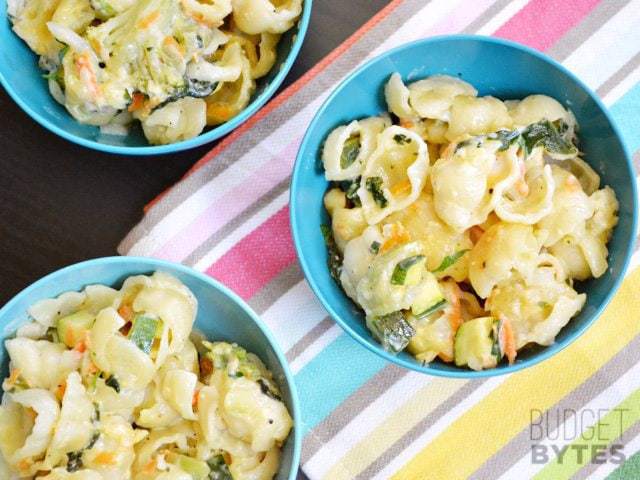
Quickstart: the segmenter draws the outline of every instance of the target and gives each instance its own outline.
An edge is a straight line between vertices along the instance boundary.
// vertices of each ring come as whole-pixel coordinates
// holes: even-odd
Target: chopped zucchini
[[[497,361],[496,357],[493,353],[494,349],[494,330],[497,320],[492,317],[481,317],[463,323],[456,332],[454,348],[455,365],[462,366],[466,365],[473,370],[481,370],[485,368],[491,368],[497,366]]]
[[[208,460],[207,463],[211,470],[209,477],[210,480],[232,480],[232,477],[229,468],[225,462],[223,455],[216,455]]]
[[[231,344],[226,342],[215,342],[205,344],[209,350],[205,355],[212,360],[213,368],[217,370],[225,370],[228,376],[235,378],[244,377],[254,381],[260,379],[263,375],[260,367],[257,363],[255,356],[251,356],[245,349],[235,344]]]
[[[420,286],[420,291],[413,301],[411,308],[412,313],[418,318],[420,319],[432,314],[446,306],[446,302],[436,278],[431,272],[423,272],[422,282]]]
[[[404,317],[403,313],[398,311],[387,315],[376,317],[367,317],[367,326],[370,330],[375,338],[379,341],[385,350],[395,353],[402,351],[408,344],[411,339],[415,334],[415,330]]]
[[[79,342],[83,340],[87,331],[91,329],[95,319],[94,315],[85,310],[83,310],[58,319],[57,324],[57,328],[59,337],[67,346],[72,348],[76,346]]]
[[[340,159],[341,168],[345,169],[352,165],[358,156],[361,148],[360,135],[356,134],[357,135],[353,135],[346,140],[343,146]]]
[[[141,350],[147,354],[150,353],[156,334],[159,322],[158,319],[142,314],[137,314],[134,319],[129,335],[130,340]]]
[[[391,284],[396,285],[403,285],[410,286],[418,284],[421,281],[424,270],[425,260],[425,255],[417,255],[402,260],[396,264],[391,279]]]
[[[190,475],[195,480],[204,480],[208,479],[211,470],[206,462],[184,455],[172,452],[167,455],[167,460],[171,463],[178,466],[182,470]]]

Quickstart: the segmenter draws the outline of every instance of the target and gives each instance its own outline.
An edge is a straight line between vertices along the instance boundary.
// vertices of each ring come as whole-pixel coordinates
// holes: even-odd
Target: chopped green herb
[[[416,333],[414,329],[405,318],[401,311],[386,315],[367,319],[367,324],[373,335],[381,344],[385,350],[395,353],[402,351],[408,344],[411,339]]]
[[[463,249],[451,255],[447,256],[443,259],[441,263],[433,272],[434,273],[442,272],[446,270],[456,263],[463,255],[469,251],[469,249]]]
[[[109,386],[110,387],[116,391],[116,393],[120,393],[120,385],[117,379],[112,375],[105,380],[105,385]]]
[[[388,201],[384,194],[383,189],[383,181],[381,177],[370,177],[366,179],[366,188],[371,194],[373,198],[376,203],[380,208],[384,208],[388,205]]]
[[[390,282],[394,285],[406,285],[409,275],[409,274],[413,267],[419,264],[424,261],[425,257],[424,255],[417,255],[404,259],[397,263],[392,274]],[[413,281],[408,283],[414,283]]]
[[[426,310],[414,316],[420,320],[425,318],[441,310],[446,307],[447,303],[448,302],[444,299],[443,299]]]
[[[328,252],[328,259],[327,261],[330,273],[334,280],[340,284],[340,277],[342,270],[343,257],[335,241],[331,227],[327,225],[323,224],[320,227]]]
[[[578,153],[577,149],[570,141],[566,140],[558,130],[554,124],[544,119],[543,121],[529,125],[522,133],[523,143],[526,155],[529,155],[536,147],[541,146],[550,154],[558,154],[564,156],[576,155]]]
[[[222,455],[216,455],[208,460],[207,464],[210,469],[209,480],[234,480],[227,465],[226,464]]]
[[[381,245],[379,242],[375,241],[370,245],[370,249],[371,253],[376,254],[378,253]]]
[[[346,140],[344,144],[340,159],[340,164],[342,169],[345,169],[352,165],[358,156],[361,148],[361,143],[359,134],[353,135]]]
[[[393,136],[393,140],[398,144],[401,145],[405,145],[411,143],[412,141],[410,138],[403,134],[397,134]]]

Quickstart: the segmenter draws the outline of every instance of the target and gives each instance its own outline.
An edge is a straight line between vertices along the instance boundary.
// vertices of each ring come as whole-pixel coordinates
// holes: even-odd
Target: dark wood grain
[[[178,180],[212,145],[169,156],[148,157],[121,157],[88,150],[59,138],[32,121],[0,88],[0,244],[0,304],[4,303],[16,293],[40,277],[63,266],[86,259],[116,254],[116,245],[141,217],[144,204]],[[344,40],[386,4],[389,0],[315,0],[311,24],[304,46],[283,88],[299,77]]]

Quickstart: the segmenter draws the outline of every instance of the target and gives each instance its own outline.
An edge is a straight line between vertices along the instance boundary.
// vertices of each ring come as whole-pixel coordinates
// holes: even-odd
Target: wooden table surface
[[[28,285],[46,274],[69,264],[96,257],[115,255],[118,243],[139,220],[145,203],[177,181],[213,144],[173,155],[150,157],[122,157],[89,150],[59,138],[33,121],[0,89],[0,217],[0,306]],[[386,4],[389,0],[315,0],[311,23],[303,48],[282,88],[301,76],[350,35]]]

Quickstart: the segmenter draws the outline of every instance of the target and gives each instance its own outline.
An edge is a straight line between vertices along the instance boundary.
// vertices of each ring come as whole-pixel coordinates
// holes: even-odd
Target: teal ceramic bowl
[[[637,223],[636,184],[630,156],[612,119],[603,104],[587,86],[562,66],[543,54],[519,44],[487,37],[458,35],[430,38],[407,44],[387,52],[360,67],[341,83],[325,102],[310,125],[299,151],[291,183],[290,211],[293,236],[299,260],[307,280],[314,292],[331,315],[353,338],[370,350],[390,361],[406,368],[434,375],[470,378],[484,377],[513,372],[535,364],[554,355],[578,338],[599,316],[619,286],[632,253]],[[327,135],[337,126],[353,120],[387,111],[383,91],[384,84],[393,72],[399,72],[405,81],[417,80],[433,74],[446,74],[459,77],[475,86],[481,95],[491,95],[504,99],[515,99],[539,92],[554,97],[574,112],[580,125],[581,148],[592,167],[601,175],[602,183],[615,189],[620,204],[619,221],[609,245],[609,270],[602,278],[581,283],[576,287],[589,295],[585,307],[558,335],[554,344],[549,347],[522,351],[513,365],[500,364],[497,368],[478,372],[460,368],[437,361],[423,366],[407,353],[393,355],[383,350],[365,327],[363,315],[330,277],[327,267],[327,254],[319,226],[329,221],[323,206],[323,195],[328,185],[321,166],[320,152]]]
[[[229,133],[247,120],[271,98],[290,70],[300,50],[309,25],[312,8],[312,0],[304,0],[302,14],[297,25],[283,36],[278,46],[277,61],[269,74],[258,81],[256,90],[249,104],[240,114],[223,124],[211,129],[206,129],[200,136],[184,141],[168,145],[150,146],[138,125],[133,126],[127,136],[102,135],[98,127],[80,124],[50,95],[46,81],[42,77],[42,72],[38,66],[38,57],[29,48],[12,30],[7,15],[7,0],[0,0],[0,82],[7,92],[24,111],[45,128],[70,141],[89,148],[122,155],[160,155],[190,149],[213,141]]]
[[[302,434],[302,423],[297,390],[286,360],[275,339],[266,326],[244,301],[226,287],[209,277],[182,265],[149,258],[123,257],[107,257],[87,261],[72,265],[52,273],[39,280],[18,294],[0,309],[0,335],[2,340],[13,336],[18,327],[29,320],[27,312],[28,307],[39,300],[56,296],[66,291],[78,291],[91,284],[103,284],[118,288],[128,276],[140,274],[150,274],[158,270],[166,272],[181,280],[194,294],[198,301],[198,312],[194,327],[210,339],[235,342],[258,355],[272,372],[280,388],[285,402],[294,420],[295,425],[283,448],[280,470],[276,480],[294,480],[297,475],[300,457]],[[0,351],[0,372],[4,379],[8,374],[8,358],[3,342]]]

